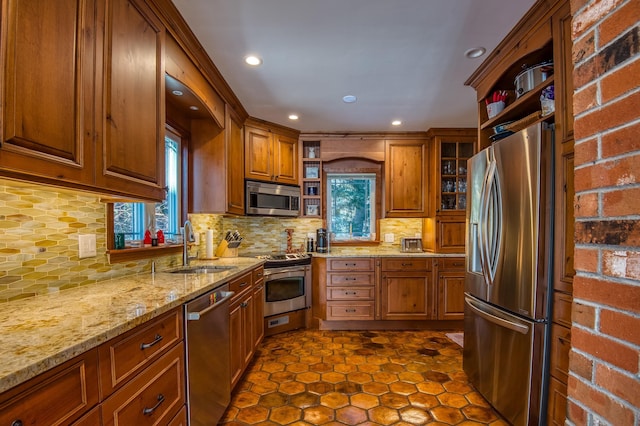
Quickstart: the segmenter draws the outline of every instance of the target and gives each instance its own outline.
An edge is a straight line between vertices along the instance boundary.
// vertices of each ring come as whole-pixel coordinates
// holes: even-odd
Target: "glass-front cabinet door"
[[[440,143],[440,188],[437,189],[440,195],[439,200],[439,210],[443,212],[461,210],[466,210],[467,174],[467,160],[473,156],[474,152],[474,141],[460,141],[442,140]]]

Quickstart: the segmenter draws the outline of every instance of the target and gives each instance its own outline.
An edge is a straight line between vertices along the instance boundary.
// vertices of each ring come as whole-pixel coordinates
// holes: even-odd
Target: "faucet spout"
[[[186,220],[183,227],[184,231],[183,244],[183,266],[189,266],[190,260],[195,258],[198,256],[189,256],[189,244],[195,242],[195,236],[193,232],[193,227],[190,221]]]

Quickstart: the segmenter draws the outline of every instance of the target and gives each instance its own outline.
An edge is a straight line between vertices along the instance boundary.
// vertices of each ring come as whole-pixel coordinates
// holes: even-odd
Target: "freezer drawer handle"
[[[222,292],[224,297],[220,300],[214,304],[209,306],[201,311],[197,312],[187,312],[187,321],[195,321],[199,320],[202,316],[215,309],[222,304],[227,302],[235,293],[231,291],[227,292]]]
[[[475,306],[473,301],[467,297],[465,297],[465,302],[475,313],[488,321],[498,325],[523,334],[527,334],[529,331],[529,327],[509,321],[507,320],[491,314],[484,311]]]

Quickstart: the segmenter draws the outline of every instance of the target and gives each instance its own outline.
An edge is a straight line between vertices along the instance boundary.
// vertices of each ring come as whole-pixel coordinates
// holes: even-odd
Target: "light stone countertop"
[[[314,252],[311,254],[315,257],[322,257],[326,258],[337,257],[464,257],[466,253],[452,253],[416,252],[401,252],[400,247],[360,246],[335,246],[330,248],[330,253],[320,253]]]
[[[234,258],[222,258],[210,262],[196,261],[191,264],[209,264],[237,266],[237,268],[218,272],[197,274],[175,274],[160,272],[135,275],[99,282],[47,295],[4,303],[0,307],[0,393],[5,391],[117,336],[227,282],[264,262],[258,259],[238,257]]]

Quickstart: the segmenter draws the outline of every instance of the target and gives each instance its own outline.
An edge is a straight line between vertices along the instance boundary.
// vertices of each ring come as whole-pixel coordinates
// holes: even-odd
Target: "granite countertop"
[[[117,336],[227,282],[264,262],[258,259],[238,257],[205,262],[197,261],[192,264],[209,264],[238,266],[234,269],[198,274],[173,274],[166,272],[147,273],[102,281],[57,293],[9,302],[1,305],[0,315],[0,393],[5,391]]]
[[[374,246],[332,246],[329,253],[320,253],[314,252],[311,254],[315,257],[322,257],[326,258],[335,257],[464,257],[466,253],[445,253],[423,252],[401,252],[400,247],[388,246],[384,247]]]

